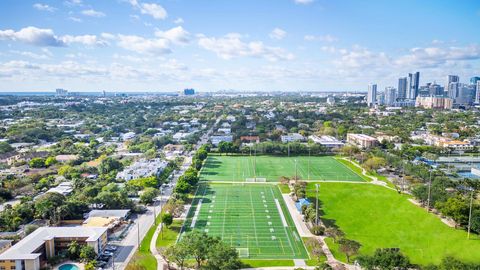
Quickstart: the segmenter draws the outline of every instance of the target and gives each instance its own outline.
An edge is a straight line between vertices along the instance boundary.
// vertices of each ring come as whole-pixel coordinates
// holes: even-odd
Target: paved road
[[[139,215],[126,237],[118,244],[118,250],[115,254],[114,270],[123,270],[133,256],[138,247],[139,242],[143,239],[154,222],[154,206],[156,215],[161,212],[161,207],[170,197],[173,191],[173,187],[175,186],[178,179],[191,164],[194,150],[186,155],[183,163],[179,171],[175,172],[174,178],[170,182],[170,186],[162,191],[162,196],[158,198],[159,200],[156,205],[147,207],[146,213]],[[221,119],[217,119],[214,124],[200,139],[195,148],[195,152],[202,145],[206,143]]]

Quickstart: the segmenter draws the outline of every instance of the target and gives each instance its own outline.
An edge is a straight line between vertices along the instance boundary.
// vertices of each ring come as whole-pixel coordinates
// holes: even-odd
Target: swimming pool
[[[72,264],[64,264],[60,266],[59,269],[60,270],[77,270],[81,269],[76,265]]]

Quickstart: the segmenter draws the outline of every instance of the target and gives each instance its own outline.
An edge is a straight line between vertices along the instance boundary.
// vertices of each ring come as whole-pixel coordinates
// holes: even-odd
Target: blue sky
[[[480,76],[480,37],[478,33],[480,22],[480,1],[386,0],[340,0],[336,1],[318,0],[244,0],[240,1],[210,0],[68,0],[61,1],[40,0],[2,0],[0,7],[0,91],[51,91],[56,88],[64,88],[73,91],[177,91],[189,87],[204,91],[230,89],[263,91],[284,90],[293,91],[314,90],[318,91],[365,90],[369,83],[378,83],[381,90],[387,86],[397,86],[397,79],[409,72],[421,71],[421,84],[436,81],[443,84],[447,74],[458,74],[464,83],[472,76]]]

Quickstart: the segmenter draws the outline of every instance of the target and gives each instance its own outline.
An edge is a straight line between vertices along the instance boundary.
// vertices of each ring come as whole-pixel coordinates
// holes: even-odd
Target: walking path
[[[368,174],[367,170],[366,170],[362,167],[356,163],[345,157],[344,157],[340,159],[342,159],[349,162],[358,168],[362,170],[362,175],[371,179],[373,181],[369,182],[369,183],[382,186],[389,189],[396,191],[397,191],[396,189],[388,186],[386,182],[380,180],[379,181],[377,177],[369,175]]]

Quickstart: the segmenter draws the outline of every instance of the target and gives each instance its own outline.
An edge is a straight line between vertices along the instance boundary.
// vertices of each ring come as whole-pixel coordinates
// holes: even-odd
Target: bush
[[[311,227],[310,230],[313,234],[318,236],[319,235],[324,235],[325,231],[325,228],[323,226],[315,225]]]

